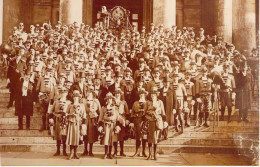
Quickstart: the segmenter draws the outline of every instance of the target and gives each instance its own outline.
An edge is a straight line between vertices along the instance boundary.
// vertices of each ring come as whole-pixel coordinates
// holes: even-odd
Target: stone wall
[[[22,1],[12,0],[4,0],[3,3],[4,8],[3,9],[3,14],[4,12],[3,19],[3,41],[6,41],[11,33],[12,33],[13,29],[14,26],[18,26],[19,23],[23,20],[22,15],[22,11],[21,13],[22,7]]]

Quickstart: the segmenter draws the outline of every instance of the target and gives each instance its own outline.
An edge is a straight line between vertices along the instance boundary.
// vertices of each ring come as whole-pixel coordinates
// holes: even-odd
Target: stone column
[[[3,0],[0,0],[0,46],[2,44],[3,40]]]
[[[93,11],[93,0],[83,0],[83,7],[84,5],[83,10],[83,22],[88,25],[92,27],[93,25],[93,13],[92,15]]]
[[[82,23],[83,13],[83,4],[82,0],[60,0],[60,21],[64,24],[71,24],[75,22]]]
[[[176,25],[176,0],[153,0],[153,23],[156,25],[162,24],[165,26],[163,27],[169,28],[174,25]]]
[[[236,47],[238,50],[246,55],[250,52],[252,48],[256,47],[256,9],[255,4],[256,6],[255,0],[233,0],[233,42]]]
[[[218,36],[222,36],[224,40],[224,41],[232,43],[232,0],[214,0],[214,13],[215,27],[215,32]]]

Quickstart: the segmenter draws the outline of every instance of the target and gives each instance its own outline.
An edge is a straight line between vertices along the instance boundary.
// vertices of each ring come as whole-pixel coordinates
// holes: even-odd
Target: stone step
[[[3,130],[9,130],[18,129],[18,124],[0,124],[0,129]],[[32,123],[31,122],[30,129],[35,130],[39,130],[41,127],[42,126],[41,123],[34,124]],[[27,128],[26,127],[25,123],[24,125],[23,123],[23,129]]]
[[[17,118],[17,116],[15,116],[15,112],[13,111],[9,111],[5,113],[0,113],[0,118]],[[34,112],[32,117],[41,117],[42,115],[38,112],[36,111]]]
[[[249,148],[245,148],[237,146],[205,146],[183,145],[166,145],[158,144],[158,153],[160,154],[181,153],[201,153],[222,154],[246,154],[252,152]],[[12,144],[8,145],[6,144],[2,144],[4,145],[0,145],[0,151],[3,152],[36,152],[40,150],[42,151],[40,152],[51,152],[55,153],[56,151],[56,144],[38,144],[18,145]],[[125,144],[124,147],[124,152],[131,152],[132,154],[126,156],[132,156],[135,151],[135,145],[131,145]],[[100,152],[104,153],[104,146],[99,144],[94,144],[93,148],[93,152]],[[83,151],[85,146],[81,145],[78,148],[79,156]],[[69,147],[67,146],[66,150],[68,154],[69,152]],[[146,147],[146,153],[148,153],[148,149]]]
[[[240,146],[244,148],[248,148],[251,147],[252,143],[256,144],[259,142],[256,138],[255,140],[249,139],[214,139],[194,138],[169,138],[168,140],[164,140],[159,142],[159,144],[166,145],[186,145],[207,146]],[[18,145],[33,144],[54,144],[57,142],[51,137],[0,137],[0,144],[14,144]],[[136,140],[132,139],[130,139],[125,141],[126,146],[127,145],[135,145]],[[100,141],[95,142],[100,144]]]
[[[259,121],[249,122],[247,123],[243,121],[242,122],[232,121],[228,123],[227,121],[219,121],[218,126],[227,126],[225,127],[232,126],[240,126],[245,127],[245,126],[249,127],[247,126],[254,127],[258,127],[259,125]],[[18,124],[18,117],[14,117],[12,118],[0,118],[0,124]],[[40,115],[36,116],[31,117],[31,124],[38,124],[42,122],[42,120],[40,116]],[[195,126],[195,122],[193,119],[191,122],[191,126]],[[26,121],[25,116],[23,119],[23,123],[27,122]],[[213,121],[212,122],[211,120],[210,125],[213,126]]]
[[[220,127],[215,127],[215,132],[241,132],[241,133],[245,132],[252,133],[250,132],[258,133],[259,131],[259,127],[241,126],[218,126]],[[195,132],[199,131],[204,132],[213,132],[213,127],[200,127],[190,126],[192,127],[187,127],[183,130],[186,132]],[[0,130],[14,130],[18,129],[18,124],[0,124]],[[30,128],[30,129],[35,130],[39,130],[41,127],[42,123],[36,122],[38,123],[31,123]],[[26,126],[24,123],[23,126],[24,130],[26,127]],[[175,131],[173,128],[172,131]]]
[[[15,129],[17,130],[0,130],[0,136],[3,137],[46,137],[51,136],[48,133],[48,131],[44,131],[40,132],[39,130],[19,130]]]
[[[220,132],[187,132],[181,133],[169,131],[168,136],[170,138],[205,138],[216,139],[239,139],[243,138],[248,139],[259,139],[259,133],[235,133],[237,132],[232,133],[226,132],[228,133]],[[40,132],[39,130],[20,130],[14,129],[16,130],[0,130],[0,136],[5,137],[46,137],[50,136],[47,131]]]
[[[182,133],[174,132],[169,132],[168,135],[169,138],[199,138],[216,139],[242,139],[240,138],[247,139],[259,139],[259,133],[246,133],[226,132],[227,133],[223,132],[186,132]]]
[[[224,126],[220,127],[215,127],[215,131],[218,132],[239,132],[243,133],[244,132],[248,132],[248,133],[250,132],[259,133],[259,127],[251,127],[245,126],[247,127],[237,126],[231,126],[227,127]],[[200,127],[196,127],[194,128],[195,131],[208,132],[213,132],[213,128],[212,126],[207,128],[203,127],[202,128]],[[185,131],[192,131],[193,129],[185,129]]]

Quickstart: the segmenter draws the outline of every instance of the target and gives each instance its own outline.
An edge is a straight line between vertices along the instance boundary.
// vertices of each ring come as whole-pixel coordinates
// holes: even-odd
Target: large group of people
[[[116,156],[126,156],[124,152],[124,142],[130,138],[136,139],[136,153],[132,156],[141,156],[156,160],[157,146],[160,139],[167,139],[168,127],[174,127],[176,131],[182,133],[194,120],[196,126],[210,127],[210,113],[217,112],[219,104],[221,113],[220,120],[224,120],[225,111],[227,106],[228,116],[226,121],[230,122],[232,109],[234,105],[239,109],[239,121],[247,121],[247,112],[250,107],[250,99],[253,75],[248,64],[247,58],[236,49],[234,45],[226,42],[221,37],[205,35],[203,27],[196,33],[192,27],[184,27],[180,30],[175,26],[165,29],[163,25],[157,26],[151,23],[149,32],[143,26],[140,32],[132,29],[124,30],[117,34],[113,34],[110,30],[97,24],[92,28],[88,25],[75,23],[68,25],[64,25],[60,22],[54,27],[46,23],[42,25],[30,25],[30,32],[25,33],[23,22],[14,28],[12,35],[8,39],[5,50],[10,51],[3,57],[7,60],[8,68],[7,75],[10,92],[10,101],[8,107],[15,106],[15,112],[18,117],[18,128],[23,130],[23,116],[26,116],[26,129],[30,129],[30,117],[36,112],[42,116],[42,126],[40,130],[49,130],[51,134],[57,143],[57,152],[53,155],[57,156],[61,154],[60,149],[61,143],[63,147],[63,155],[78,159],[77,149],[80,144],[84,144],[84,151],[82,156],[93,156],[93,143],[99,141],[105,148],[104,158],[112,158]],[[258,58],[258,52],[254,48],[252,56]],[[66,152],[66,145],[70,146],[70,156]],[[144,152],[148,142],[149,155]],[[119,142],[120,153],[116,150]],[[142,150],[139,149],[142,143]]]

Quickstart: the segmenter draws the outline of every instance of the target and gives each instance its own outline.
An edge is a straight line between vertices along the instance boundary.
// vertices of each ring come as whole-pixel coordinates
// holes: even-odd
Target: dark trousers
[[[18,124],[19,128],[23,128],[23,115],[19,116],[18,117]],[[26,128],[30,128],[30,116],[26,116]]]

